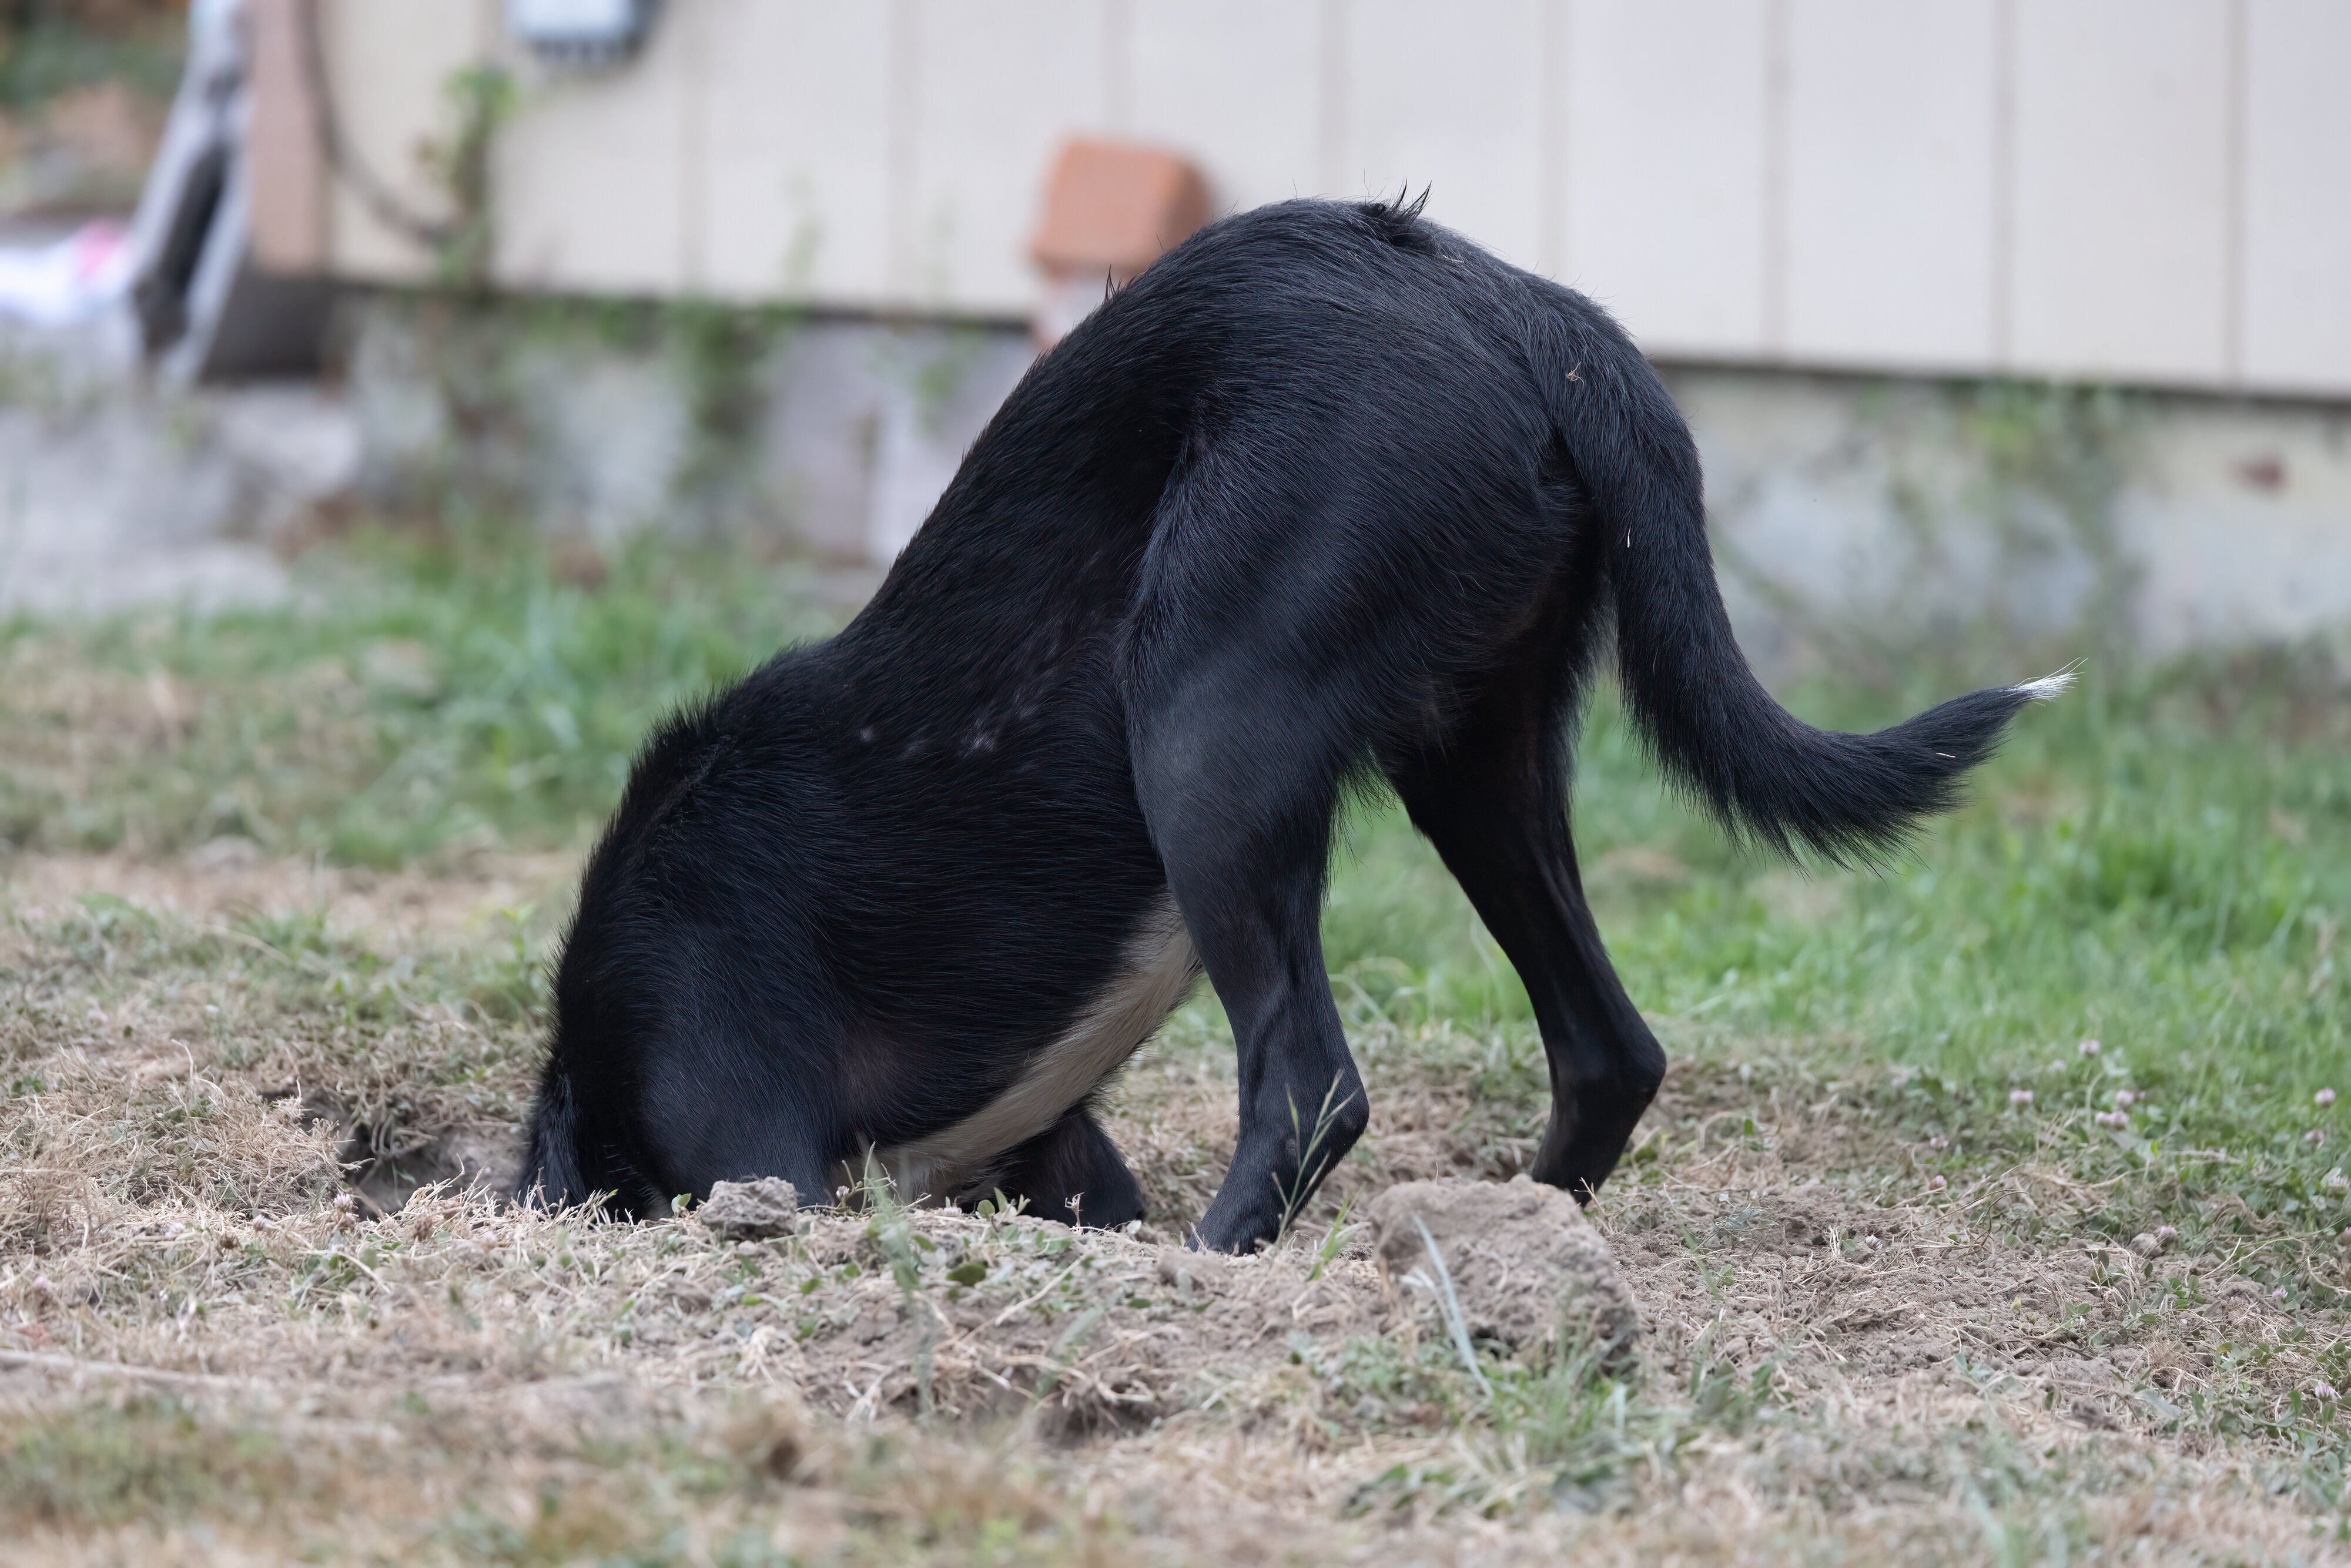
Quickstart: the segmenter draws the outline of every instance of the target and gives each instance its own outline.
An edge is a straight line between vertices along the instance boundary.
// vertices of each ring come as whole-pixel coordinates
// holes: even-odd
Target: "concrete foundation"
[[[458,320],[391,298],[357,309],[347,385],[363,450],[361,494],[393,510],[436,503],[446,495],[518,508],[549,529],[607,541],[641,528],[753,536],[805,549],[831,561],[887,563],[920,525],[980,430],[1034,357],[1027,331],[991,327],[782,317],[732,333],[693,313],[650,311],[599,329],[590,316],[555,314],[530,323],[487,317]]]
[[[287,585],[281,552],[319,504],[348,493],[358,470],[358,432],[336,396],[308,382],[184,393],[153,386],[132,370],[127,322],[114,319],[64,334],[9,330],[0,337],[0,612],[89,613],[167,601],[207,610],[274,599]]]
[[[918,526],[968,446],[1033,358],[1027,331],[1014,327],[533,306],[459,313],[403,296],[350,302],[341,383],[163,393],[143,385],[95,328],[69,342],[10,338],[0,365],[0,609],[100,609],[170,597],[213,604],[277,592],[284,576],[270,546],[325,501],[398,513],[455,505],[528,516],[547,530],[608,541],[640,529],[755,538],[840,564],[886,563]],[[1725,592],[1752,657],[1782,676],[1836,640],[1889,650],[1990,634],[2039,655],[2134,647],[2148,653],[2339,634],[2351,627],[2351,405],[1676,365],[1666,371],[1702,445]]]
[[[2351,406],[1995,383],[1940,383],[1680,366],[1667,375],[1703,449],[1718,556],[1740,632],[1763,664],[1783,666],[1825,627],[1900,644],[1983,631],[2053,643],[2078,632],[2158,656],[2189,649],[2330,635],[2351,628]]]

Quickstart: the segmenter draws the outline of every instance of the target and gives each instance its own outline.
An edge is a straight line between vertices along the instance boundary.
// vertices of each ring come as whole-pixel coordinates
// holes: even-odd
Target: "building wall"
[[[2133,646],[2154,653],[2351,632],[2351,406],[1752,368],[1680,366],[1667,376],[1700,445],[1717,562],[1742,642],[1761,668],[1782,675],[1823,649],[1975,643],[1991,659],[2053,660]],[[504,404],[470,447],[438,384],[428,310],[387,298],[364,310],[348,385],[375,499],[430,501],[456,458],[552,530],[609,539],[645,528],[789,541],[828,561],[887,563],[912,534],[1034,351],[1024,329],[812,318],[780,329],[736,379],[740,439],[726,474],[697,473],[695,362],[654,334],[632,348],[596,333],[514,329],[502,351],[479,319],[465,329],[465,351],[501,350]]]
[[[570,292],[684,295],[1016,319],[1037,291],[1023,249],[1050,154],[1071,132],[1105,133],[1171,147],[1198,160],[1227,210],[1302,193],[1357,197],[1429,186],[1431,214],[1604,300],[1660,359],[1973,375],[2024,375],[2319,396],[2351,396],[2351,11],[2337,0],[668,0],[644,55],[611,73],[558,75],[517,59],[526,93],[498,150],[498,276],[510,286]],[[465,63],[504,49],[498,0],[327,0],[330,89],[357,152],[421,206],[435,199],[413,150],[447,128],[442,84]],[[331,204],[329,256],[348,277],[418,277],[429,261],[341,192]]]

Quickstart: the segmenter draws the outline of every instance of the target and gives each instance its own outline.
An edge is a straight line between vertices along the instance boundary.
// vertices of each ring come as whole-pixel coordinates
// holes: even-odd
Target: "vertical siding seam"
[[[679,67],[676,79],[679,95],[677,131],[682,166],[677,186],[678,265],[681,287],[690,298],[708,293],[706,219],[708,209],[706,184],[709,155],[706,71],[711,11],[717,0],[690,0],[677,5]]]
[[[1538,0],[1537,107],[1537,270],[1558,280],[1566,277],[1567,160],[1566,155],[1566,80],[1567,0]]]
[[[2243,386],[2249,158],[2249,16],[2247,0],[2228,0],[2224,113],[2224,191],[2222,276],[2222,376],[2232,389]]]
[[[1765,87],[1761,181],[1761,348],[1768,358],[1782,359],[1788,353],[1790,150],[1791,131],[1792,66],[1790,0],[1767,0],[1765,43]]]
[[[1318,26],[1319,79],[1318,172],[1321,196],[1344,197],[1355,195],[1344,172],[1350,149],[1349,49],[1351,45],[1350,0],[1322,0]]]
[[[911,304],[914,290],[915,166],[919,106],[919,57],[914,0],[890,0],[887,70],[889,100],[886,126],[887,293],[890,308],[904,308]]]
[[[2009,373],[2014,365],[2015,243],[2017,182],[2016,72],[2017,68],[2016,0],[1995,0],[1992,43],[1992,209],[1988,236],[1990,247],[1990,361],[1995,372]]]
[[[1132,122],[1133,0],[1103,0],[1102,74],[1102,120],[1104,131],[1120,135],[1127,134]]]

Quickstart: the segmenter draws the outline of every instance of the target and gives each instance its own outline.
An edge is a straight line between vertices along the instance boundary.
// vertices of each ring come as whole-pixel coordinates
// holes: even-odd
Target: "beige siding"
[[[1097,0],[1033,0],[1010,7],[962,0],[918,0],[913,112],[914,179],[910,252],[900,259],[897,291],[919,302],[1006,314],[1025,313],[1036,293],[1026,246],[1036,219],[1039,183],[1058,145],[1073,131],[1100,129],[1104,16]],[[1022,81],[1019,94],[1003,90],[1006,81]]]
[[[709,105],[702,43],[710,20],[705,5],[680,5],[653,39],[643,68],[593,78],[538,83],[501,138],[496,167],[498,269],[503,277],[531,287],[565,287],[628,295],[684,293],[705,283],[697,244],[708,172],[691,133],[694,119],[707,115]]]
[[[329,94],[350,151],[396,198],[423,214],[439,215],[443,209],[434,184],[419,163],[415,150],[440,120],[445,85],[495,38],[491,0],[334,0],[322,7],[320,25]],[[366,280],[413,277],[424,269],[424,259],[413,244],[376,219],[349,183],[338,182],[329,201],[329,249],[339,272]]]
[[[1129,0],[1132,19],[1125,133],[1139,140],[1183,151],[1199,162],[1209,179],[1217,211],[1237,210],[1323,190],[1326,156],[1323,106],[1326,14],[1336,7],[1297,0]]]
[[[1346,20],[1343,61],[1345,120],[1338,181],[1325,194],[1382,197],[1426,186],[1442,218],[1522,267],[1545,265],[1544,54],[1547,38],[1544,0],[1457,0],[1442,27],[1428,26],[1426,0],[1357,0]]]
[[[1894,359],[1933,367],[1980,367],[1992,353],[1997,222],[1997,30],[1992,8],[1975,0],[1792,0],[1787,48],[1786,343],[1791,351],[1825,362],[1863,364]]]
[[[2248,384],[2341,392],[2351,386],[2351,6],[2341,0],[2254,0],[2247,8],[2244,46],[2247,116],[2244,143],[2242,372]]]
[[[703,263],[709,289],[730,298],[771,298],[787,290],[862,307],[883,302],[891,273],[891,7],[879,4],[843,5],[833,0],[708,0],[705,56]]]
[[[2013,365],[2018,369],[2128,380],[2220,379],[2228,374],[2229,33],[2227,0],[2067,0],[2019,6],[2016,53]]]
[[[647,55],[609,76],[548,76],[525,64],[526,100],[499,152],[500,275],[528,287],[801,298],[826,305],[1019,316],[1035,296],[1024,246],[1050,152],[1065,134],[1105,131],[1186,152],[1204,167],[1220,212],[1304,193],[1360,196],[1431,185],[1431,214],[1609,303],[1652,352],[1687,359],[1968,373],[2003,371],[2351,396],[2351,5],[2330,0],[669,0]],[[435,201],[413,151],[442,123],[447,76],[500,41],[497,0],[330,0],[331,78],[340,115],[367,162],[421,208]],[[329,225],[337,268],[363,278],[420,275],[428,260],[339,189]]]
[[[1681,0],[1669,5],[1584,2],[1571,6],[1565,48],[1565,254],[1562,277],[1615,308],[1651,352],[1749,358],[1766,350],[1767,7],[1756,0]]]

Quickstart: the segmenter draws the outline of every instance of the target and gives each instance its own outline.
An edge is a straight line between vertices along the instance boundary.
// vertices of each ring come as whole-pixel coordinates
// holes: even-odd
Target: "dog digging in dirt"
[[[1091,1107],[1204,969],[1229,1015],[1238,1056],[1239,1134],[1227,1177],[1195,1232],[1202,1247],[1243,1251],[1270,1239],[1364,1129],[1369,1112],[1328,983],[1318,932],[1335,813],[1351,787],[1384,781],[1434,845],[1526,985],[1546,1051],[1553,1103],[1531,1175],[1584,1197],[1607,1177],[1664,1076],[1665,1056],[1613,972],[1582,891],[1566,812],[1571,734],[1610,628],[1626,706],[1669,771],[1731,827],[1777,849],[1867,855],[1943,808],[2026,702],[2055,695],[2063,677],[1974,693],[1872,736],[1821,732],[1792,718],[1756,682],[1734,641],[1712,570],[1693,439],[1663,385],[1624,332],[1587,298],[1502,263],[1405,205],[1292,201],[1210,224],[1120,290],[1029,370],[869,603],[838,636],[789,651],[653,733],[585,875],[554,979],[554,1027],[520,1188],[530,1199],[652,1216],[721,1180],[776,1175],[813,1197],[876,1160],[908,1198],[1021,1197],[1034,1213],[1112,1227],[1142,1216],[1141,1191]]]

